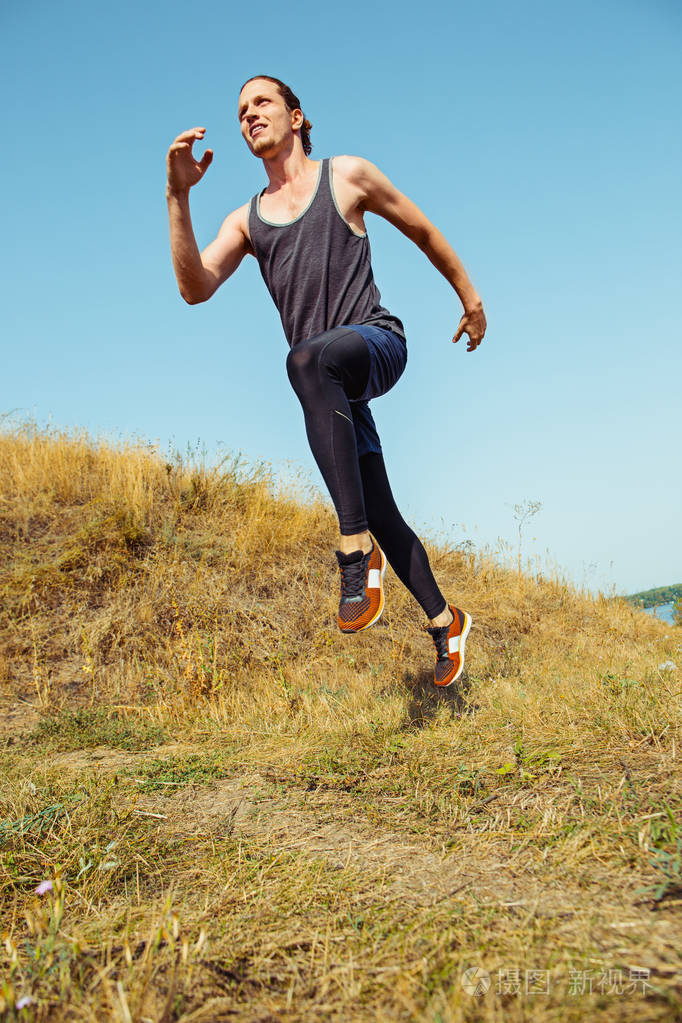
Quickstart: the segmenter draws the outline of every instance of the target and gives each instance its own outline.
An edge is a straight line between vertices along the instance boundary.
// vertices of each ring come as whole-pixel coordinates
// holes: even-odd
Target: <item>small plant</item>
[[[654,849],[650,860],[651,864],[662,876],[661,880],[652,888],[654,901],[659,902],[666,897],[682,894],[682,834],[677,836],[675,849],[671,852],[664,849]]]
[[[36,690],[38,706],[44,710],[49,706],[50,700],[50,680],[39,660],[37,645],[35,621],[31,616],[32,658],[32,672],[34,685]]]
[[[30,835],[34,840],[39,839],[51,829],[54,825],[66,813],[64,804],[60,802],[48,806],[33,814],[27,814],[16,820],[0,821],[0,845],[12,836],[21,836]]]
[[[526,523],[538,513],[542,507],[542,502],[527,499],[522,502],[518,503],[513,506],[513,514],[514,518],[517,523],[518,535],[518,574],[520,578],[522,573],[521,560],[523,529]]]
[[[94,653],[86,631],[82,622],[80,630],[82,650],[85,664],[84,662],[82,669],[90,681],[91,694],[90,699],[90,707],[92,708],[95,702],[97,689],[97,682]]]
[[[181,649],[180,659],[182,666],[182,675],[192,700],[204,694],[217,692],[224,685],[224,672],[218,668],[217,657],[217,641],[218,625],[216,621],[209,623],[205,612],[201,613],[205,628],[204,633],[194,632],[188,634],[183,624],[182,613],[177,599],[171,588],[170,594],[174,617],[174,631],[180,643]]]
[[[476,796],[481,794],[485,790],[486,786],[479,769],[474,767],[469,768],[460,764],[455,781],[455,786],[460,795],[465,796]]]
[[[28,1007],[37,1000],[32,993],[46,982],[52,983],[56,973],[63,989],[71,967],[71,961],[78,952],[78,942],[64,938],[60,931],[64,910],[64,890],[59,871],[54,879],[43,880],[34,890],[36,897],[23,914],[28,936],[19,946],[10,933],[2,934],[6,956],[9,961],[9,971],[0,988],[0,1010],[21,1010]]]
[[[667,898],[682,894],[682,826],[676,818],[672,809],[668,804],[664,804],[664,813],[651,821],[651,831],[649,845],[649,862],[660,877],[652,886],[639,890],[641,894],[651,894],[654,902],[660,902]]]
[[[539,774],[553,773],[558,769],[560,761],[560,754],[553,750],[539,750],[528,753],[523,744],[523,740],[519,737],[515,742],[513,749],[515,758],[513,762],[505,762],[501,767],[496,769],[496,773],[503,777],[518,774],[519,779],[523,782],[533,782]]]
[[[628,692],[641,686],[640,681],[626,677],[621,677],[611,672],[607,672],[601,676],[601,683],[614,695],[619,696]]]

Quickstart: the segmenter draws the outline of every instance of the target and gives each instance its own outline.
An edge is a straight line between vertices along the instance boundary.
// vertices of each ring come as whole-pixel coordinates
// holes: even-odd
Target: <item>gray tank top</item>
[[[339,211],[334,197],[330,159],[323,159],[320,165],[317,186],[307,207],[295,220],[282,224],[268,222],[260,212],[260,193],[250,200],[248,218],[250,239],[264,280],[279,312],[286,337],[291,347],[334,327],[350,324],[369,324],[388,329],[405,338],[402,322],[381,305],[381,296],[373,278],[369,238],[354,233]]]

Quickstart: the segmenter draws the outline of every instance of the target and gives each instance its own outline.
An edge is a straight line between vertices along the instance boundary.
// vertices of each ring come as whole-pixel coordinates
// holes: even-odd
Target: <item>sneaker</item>
[[[383,578],[386,567],[386,558],[377,544],[373,543],[372,550],[366,554],[359,550],[346,555],[336,550],[341,576],[341,594],[338,615],[338,625],[342,632],[353,633],[365,630],[375,623],[381,615],[384,605]]]
[[[434,675],[434,684],[441,687],[448,686],[456,680],[462,672],[464,667],[464,653],[466,639],[472,623],[471,615],[451,605],[448,605],[453,615],[453,622],[448,626],[426,628],[436,645],[437,657]]]

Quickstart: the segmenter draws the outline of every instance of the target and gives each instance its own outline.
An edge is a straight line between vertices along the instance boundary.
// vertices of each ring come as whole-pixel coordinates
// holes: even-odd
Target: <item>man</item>
[[[457,292],[465,310],[452,341],[468,334],[467,351],[476,350],[487,328],[482,303],[452,248],[414,203],[398,191],[382,172],[367,160],[346,155],[320,161],[309,160],[311,126],[291,89],[275,77],[258,76],[247,81],[239,94],[238,115],[242,135],[252,153],[263,161],[269,184],[261,193],[226,217],[214,241],[199,253],[191,222],[188,191],[200,181],[214,157],[210,149],[197,161],[191,147],[205,137],[201,126],[181,133],[169,148],[167,193],[173,263],[181,295],[190,304],[204,302],[235,272],[245,255],[254,255],[279,312],[290,349],[287,361],[288,377],[301,403],[310,445],[339,517],[340,537],[337,558],[342,578],[338,625],[346,633],[362,631],[376,622],[384,607],[383,578],[387,560],[426,612],[437,653],[434,681],[437,686],[449,686],[462,672],[471,615],[446,602],[435,581],[423,546],[399,513],[391,492],[376,429],[367,401],[388,391],[402,374],[407,358],[403,323],[383,307],[373,278],[364,215],[368,211],[382,216],[418,245]]]

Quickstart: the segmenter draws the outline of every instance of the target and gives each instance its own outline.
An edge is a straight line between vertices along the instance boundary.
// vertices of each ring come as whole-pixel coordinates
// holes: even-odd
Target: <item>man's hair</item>
[[[256,80],[263,79],[274,83],[283,99],[287,108],[290,112],[299,109],[303,112],[300,101],[291,88],[279,79],[275,77],[267,75],[256,75],[246,81],[239,91],[241,92],[247,83]],[[310,140],[310,132],[312,128],[311,122],[306,119],[304,114],[304,120],[300,130],[303,149],[306,156],[310,154],[312,147]]]

